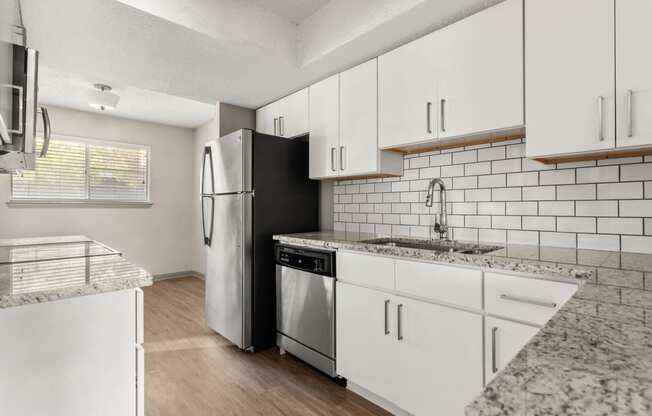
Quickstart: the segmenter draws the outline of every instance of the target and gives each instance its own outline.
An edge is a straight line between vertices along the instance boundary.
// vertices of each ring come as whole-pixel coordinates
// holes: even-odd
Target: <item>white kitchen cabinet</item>
[[[520,351],[527,343],[540,329],[539,327],[522,324],[492,317],[485,318],[485,370],[486,384],[489,384],[493,379]]]
[[[324,80],[310,87],[310,178],[315,179],[325,179],[337,177],[402,176],[403,158],[401,154],[379,150],[378,143],[377,74],[377,60],[374,59],[358,66]]]
[[[615,80],[614,0],[525,0],[525,10],[526,136],[526,154],[532,158],[544,158],[551,155],[579,153],[612,149],[615,145]],[[635,53],[644,55],[645,46],[639,46]],[[633,82],[629,88],[638,88]],[[634,67],[632,71],[642,70]],[[638,44],[645,41],[642,37]]]
[[[482,315],[396,296],[397,317],[398,369],[397,379],[403,381],[397,387],[397,395],[396,404],[414,415],[439,415],[464,416],[464,407],[479,394],[483,386]]]
[[[652,26],[649,21],[652,14],[652,2],[648,0],[616,0],[616,47],[617,125],[617,147],[624,147],[648,145],[652,145],[652,55],[648,52],[650,39],[652,39]]]
[[[282,137],[291,138],[307,134],[309,130],[309,96],[308,87],[267,105],[261,108],[256,111],[256,130],[262,133]]]
[[[315,179],[335,177],[339,175],[339,160],[338,156],[339,146],[339,73],[310,86],[309,110],[311,114],[309,130],[309,171],[310,178]]]
[[[3,415],[49,415],[53,416],[120,415],[144,416],[144,351],[142,345],[142,294],[138,288],[122,291],[98,294],[29,305],[0,309],[0,331],[2,338],[0,354],[3,358],[2,376],[0,380],[0,400]]]
[[[400,363],[399,358],[399,346],[396,340],[395,318],[396,304],[394,296],[383,292],[338,282],[336,287],[337,299],[336,306],[337,334],[336,339],[337,373],[367,390],[376,394],[391,402],[398,400],[398,392],[408,383],[398,377]]]
[[[439,94],[438,107],[438,136],[440,140],[509,128],[522,127],[524,123],[523,94],[523,37],[522,0],[508,0],[436,32],[436,65],[438,69]]]
[[[437,59],[437,32],[434,32],[382,55],[378,59],[378,93],[379,125],[379,148],[388,148],[412,143],[437,139],[437,84],[438,76],[435,63]]]

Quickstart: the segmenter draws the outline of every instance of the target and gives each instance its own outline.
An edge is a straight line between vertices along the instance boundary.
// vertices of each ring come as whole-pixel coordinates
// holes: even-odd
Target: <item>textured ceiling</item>
[[[186,99],[186,108],[193,108],[190,102],[210,104],[220,101],[252,108],[256,108],[320,79],[377,55],[418,36],[501,1],[497,0],[149,0],[23,0],[25,23],[29,32],[29,46],[41,51],[41,62],[46,71],[41,75],[44,83],[43,102],[56,101],[57,105],[75,107],[79,102],[79,93],[66,93],[66,88],[79,88],[63,82],[70,77],[87,82],[105,82],[141,97],[148,92],[156,95],[157,102],[169,101],[167,105],[153,106],[140,99],[130,110],[136,118],[149,114],[150,119],[172,120],[178,98]],[[196,123],[195,119],[188,118],[185,123]]]

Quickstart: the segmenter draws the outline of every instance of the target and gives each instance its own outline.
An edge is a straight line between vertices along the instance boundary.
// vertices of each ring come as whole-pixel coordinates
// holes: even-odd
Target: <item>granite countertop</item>
[[[584,282],[575,294],[505,368],[493,380],[466,409],[467,416],[622,415],[652,415],[652,255],[629,253],[532,246],[507,245],[504,249],[487,255],[428,254],[409,249],[400,249],[395,247],[375,248],[359,242],[378,237],[370,234],[326,232],[274,236],[283,243],[370,252],[493,269],[523,272],[533,277],[549,275],[556,279],[579,279]]]
[[[121,253],[103,244],[83,236],[56,237],[17,239],[0,239],[0,308],[5,308],[94,294],[109,292],[152,285],[152,276],[143,269],[132,264],[122,257]]]

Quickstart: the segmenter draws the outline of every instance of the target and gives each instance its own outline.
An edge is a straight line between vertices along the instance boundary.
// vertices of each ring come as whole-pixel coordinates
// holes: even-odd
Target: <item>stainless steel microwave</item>
[[[38,107],[38,52],[29,48],[0,40],[0,173],[11,173],[21,170],[30,170],[35,169],[36,159],[36,120],[39,113],[43,116],[43,124],[44,142],[39,156],[45,156],[50,138],[50,124],[47,109]]]

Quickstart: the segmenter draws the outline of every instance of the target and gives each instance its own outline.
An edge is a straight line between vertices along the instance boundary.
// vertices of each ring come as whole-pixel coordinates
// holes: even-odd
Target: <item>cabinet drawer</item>
[[[336,259],[337,279],[344,282],[363,285],[392,291],[395,289],[394,268],[394,259],[369,255],[342,252],[338,252]]]
[[[578,289],[577,284],[557,282],[492,273],[485,273],[485,308],[488,313],[507,317],[540,325],[544,325],[556,312]]]
[[[396,260],[396,290],[403,293],[420,297],[477,309],[482,309],[482,272],[478,270],[401,260]]]

